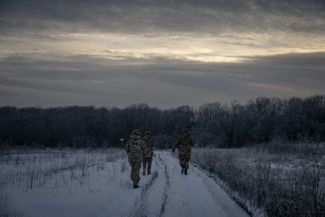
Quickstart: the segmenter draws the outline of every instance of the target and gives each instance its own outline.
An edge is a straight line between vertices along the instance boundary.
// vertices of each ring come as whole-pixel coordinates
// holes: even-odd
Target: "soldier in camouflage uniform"
[[[146,174],[146,170],[147,168],[147,173],[149,176],[151,173],[151,167],[153,155],[153,141],[150,135],[150,131],[146,131],[144,137],[143,136],[144,145],[143,162],[143,175],[145,175]]]
[[[133,182],[133,187],[135,188],[139,188],[138,184],[140,180],[140,176],[139,175],[141,166],[142,158],[143,158],[144,144],[143,140],[141,138],[140,132],[137,130],[133,130],[132,135],[131,133],[130,137],[125,146],[125,149],[128,155],[128,160],[132,169],[131,168],[131,173],[130,177]]]
[[[186,176],[189,166],[189,161],[191,156],[191,152],[192,140],[189,132],[188,129],[184,128],[183,130],[182,128],[181,134],[178,138],[176,143],[172,151],[174,152],[176,147],[178,150],[178,154],[180,165],[182,168],[181,173],[184,173]]]

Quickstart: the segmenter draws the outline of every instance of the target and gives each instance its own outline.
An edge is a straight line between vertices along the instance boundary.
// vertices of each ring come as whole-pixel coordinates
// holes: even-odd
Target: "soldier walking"
[[[181,173],[187,175],[187,173],[189,166],[189,161],[191,156],[191,152],[192,140],[189,132],[187,128],[183,128],[172,151],[174,152],[176,147],[178,149],[178,153],[179,161],[181,168],[182,168]]]
[[[132,135],[131,133],[130,137],[125,146],[125,149],[128,155],[128,160],[131,167],[131,173],[130,177],[133,182],[133,187],[135,188],[139,188],[138,184],[140,180],[140,174],[139,176],[141,165],[141,164],[143,157],[144,147],[144,143],[138,130],[133,130]]]
[[[151,167],[153,155],[153,141],[150,135],[150,131],[146,131],[144,136],[143,138],[144,144],[143,161],[143,175],[146,175],[146,169],[149,176],[151,173]]]

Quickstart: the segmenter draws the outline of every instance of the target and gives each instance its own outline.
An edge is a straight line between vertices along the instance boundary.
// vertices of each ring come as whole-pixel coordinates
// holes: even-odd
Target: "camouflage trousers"
[[[179,156],[179,162],[181,167],[187,169],[189,168],[189,163],[188,163],[190,159],[191,156],[190,153],[179,153],[178,158]]]
[[[151,167],[152,161],[152,157],[144,157],[143,160],[143,172],[144,174],[147,168],[147,172],[148,174],[151,173]]]
[[[131,180],[132,180],[134,185],[137,185],[139,183],[140,179],[140,174],[139,176],[141,165],[142,159],[142,155],[140,154],[134,153],[130,153],[128,156],[128,160],[131,167],[131,176],[130,174]]]

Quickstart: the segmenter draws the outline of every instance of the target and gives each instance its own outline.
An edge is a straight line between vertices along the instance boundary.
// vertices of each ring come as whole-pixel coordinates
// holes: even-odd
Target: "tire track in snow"
[[[214,179],[214,178],[210,176],[203,170],[195,164],[191,164],[191,165],[195,171],[196,169],[196,174],[199,176],[202,181],[203,184],[209,193],[212,197],[216,204],[217,205],[221,207],[224,212],[228,213],[229,216],[244,216],[242,215],[247,216],[249,215],[247,210],[246,210],[225,192],[217,183]],[[234,207],[230,208],[229,205],[231,203],[235,205],[236,209],[234,209]]]
[[[147,199],[146,198],[149,191],[153,185],[158,176],[158,172],[156,171],[154,172],[153,172],[149,182],[146,183],[142,189],[141,187],[141,194],[137,197],[133,206],[133,207],[130,212],[129,217],[145,217],[147,216],[143,214],[144,212],[145,203],[143,202]]]
[[[148,194],[150,190],[154,184],[155,180],[157,179],[159,175],[158,170],[157,170],[153,172],[149,181],[149,182],[146,183],[142,189],[140,196],[137,198],[130,212],[129,217],[146,217],[145,210]],[[159,164],[162,163],[160,158],[160,154],[158,154],[158,158],[159,163],[158,164],[157,160],[153,160],[153,161],[157,168],[159,167],[162,168],[162,165]]]
[[[177,160],[168,152],[164,152],[161,156],[161,161],[165,163],[164,164],[166,167],[166,171],[169,181],[168,187],[165,192],[166,192],[167,196],[165,201],[163,204],[163,209],[162,210],[163,212],[160,217],[169,217],[167,216],[175,217],[177,216],[182,217],[186,217],[184,216],[190,217],[190,213],[186,212],[186,211],[190,204],[186,203],[188,198],[184,194],[184,185],[178,185],[180,184],[179,180],[180,174],[179,166]]]
[[[133,208],[130,212],[130,217],[170,217],[201,216],[216,216],[229,217],[248,216],[221,188],[212,178],[207,176],[206,173],[199,168],[191,165],[191,171],[188,176],[180,175],[179,167],[177,159],[174,159],[168,152],[158,152],[152,164],[156,166],[155,171],[156,175],[146,182],[140,194],[136,199]]]
[[[159,213],[159,217],[162,217],[165,212],[165,210],[168,198],[168,190],[170,186],[170,176],[167,169],[167,164],[162,160],[160,154],[159,157],[160,162],[164,164],[164,177],[166,178],[166,182],[164,188],[163,197],[163,201],[161,205],[161,208]]]
[[[156,189],[163,189],[162,193],[158,193],[160,194],[153,197],[158,198],[156,197],[162,198],[161,201],[158,206],[159,212],[154,215],[155,216],[161,217],[164,215],[166,206],[168,199],[168,191],[170,184],[170,176],[168,170],[167,164],[164,161],[159,153],[155,159],[154,158],[154,163],[157,169],[153,174],[154,177],[145,185],[144,189],[141,193],[140,197],[135,201],[134,207],[131,211],[129,216],[132,217],[147,217],[148,215],[153,216],[151,212],[151,215],[147,213],[147,209],[150,204],[148,201],[152,195],[149,194],[151,188],[153,190]],[[158,170],[162,170],[164,171],[160,174],[164,174],[159,178],[163,180],[164,181],[158,182],[153,183],[158,177],[159,175]]]

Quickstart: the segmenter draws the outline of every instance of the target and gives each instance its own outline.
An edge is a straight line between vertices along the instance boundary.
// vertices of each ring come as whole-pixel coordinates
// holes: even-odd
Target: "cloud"
[[[100,56],[104,58],[117,60],[135,58],[150,59],[160,57],[179,60],[210,62],[239,62],[248,60],[253,56],[265,56],[290,53],[309,53],[325,51],[325,5],[324,1],[311,0],[285,1],[238,0],[172,1],[154,1],[150,0],[122,1],[106,1],[102,0],[86,1],[82,0],[52,1],[45,0],[15,1],[3,0],[0,4],[0,44],[2,48],[0,52],[0,58],[22,53],[38,56],[68,56],[85,55]]]
[[[278,29],[282,31],[299,32],[324,32],[325,28],[324,19],[325,3],[321,0],[300,0],[296,1],[292,0],[287,1],[277,0],[270,1],[254,0],[209,0],[197,1],[193,0],[187,1],[158,1],[146,0],[125,1],[121,0],[111,1],[96,0],[92,1],[68,0],[49,1],[39,0],[21,1],[3,0],[0,6],[0,26],[5,30],[19,28],[32,30],[41,29],[59,29],[65,31],[83,31],[86,29],[94,31],[127,32],[162,32],[166,31],[175,32],[212,32],[216,34],[220,32],[231,31],[239,31],[244,32],[248,31],[263,32]]]
[[[248,63],[225,63],[205,64],[194,62],[156,59],[154,63],[134,65],[121,64],[117,65],[108,63],[103,59],[85,56],[79,56],[62,60],[47,60],[29,59],[25,57],[11,57],[1,61],[0,88],[4,91],[0,97],[2,105],[11,103],[22,106],[26,105],[26,98],[30,98],[29,104],[38,104],[46,106],[59,102],[64,105],[71,105],[75,104],[114,105],[122,106],[134,103],[144,102],[161,107],[168,107],[182,104],[199,105],[207,102],[237,100],[241,101],[260,96],[304,96],[317,93],[324,94],[325,90],[324,86],[325,78],[324,71],[325,63],[321,60],[325,58],[325,53],[315,53],[311,54],[295,54],[257,58],[253,61]],[[41,97],[39,101],[32,101],[37,96]],[[45,96],[47,95],[56,96],[52,99]]]
[[[255,0],[138,0],[131,1],[123,0],[59,0],[55,1],[43,0],[20,1],[16,0],[1,0],[0,5],[0,98],[2,105],[59,105],[84,104],[107,105],[126,105],[132,103],[146,102],[163,107],[184,104],[196,105],[215,101],[244,100],[259,96],[303,96],[317,93],[324,94],[325,20],[325,2],[321,0],[275,0],[271,1]]]

